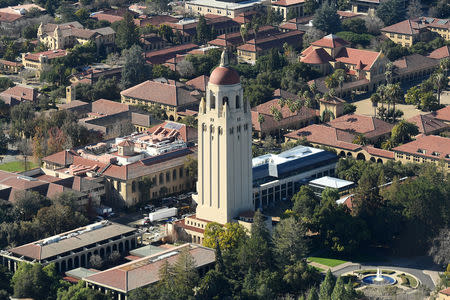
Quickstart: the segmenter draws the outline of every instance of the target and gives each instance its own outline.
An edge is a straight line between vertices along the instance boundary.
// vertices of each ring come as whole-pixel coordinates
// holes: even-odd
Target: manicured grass
[[[312,262],[314,262],[325,265],[330,267],[334,267],[347,262],[347,261],[340,260],[336,259],[327,258],[313,257],[309,257],[308,260]]]
[[[25,171],[24,165],[23,161],[12,161],[14,162],[10,162],[3,164],[0,165],[0,170],[11,172],[20,172]],[[38,167],[38,164],[36,164],[33,162],[28,161],[27,164],[27,170],[29,170]]]
[[[376,274],[377,272],[377,270],[373,269],[370,269],[366,270],[360,270],[354,271],[355,273],[365,275],[372,274]],[[389,270],[383,270],[385,269],[381,270],[382,274],[386,274],[390,275],[395,273],[395,271]]]
[[[325,272],[325,270],[321,268],[314,266],[312,266],[312,267],[320,272]]]
[[[407,286],[413,288],[415,288],[417,286],[417,282],[415,278],[409,275],[403,274],[402,274],[397,277],[400,277],[402,282],[401,283],[402,285]]]

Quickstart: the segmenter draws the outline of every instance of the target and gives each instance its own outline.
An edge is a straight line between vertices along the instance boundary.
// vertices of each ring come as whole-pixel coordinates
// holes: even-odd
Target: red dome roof
[[[228,67],[222,66],[218,66],[220,67],[215,68],[211,74],[209,81],[209,83],[210,83],[218,85],[232,85],[240,83],[240,78],[238,72]]]

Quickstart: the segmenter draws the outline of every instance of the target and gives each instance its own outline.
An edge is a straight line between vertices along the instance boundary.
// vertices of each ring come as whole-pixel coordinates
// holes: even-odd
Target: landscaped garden
[[[309,256],[308,261],[313,262],[327,266],[331,268],[347,262],[347,261],[336,259],[328,258],[314,257],[310,257]]]
[[[25,165],[23,161],[15,161],[6,163],[0,165],[0,170],[6,171],[9,172],[22,172],[24,171],[39,167],[37,166],[39,165],[33,162],[27,161],[27,167],[25,170]]]

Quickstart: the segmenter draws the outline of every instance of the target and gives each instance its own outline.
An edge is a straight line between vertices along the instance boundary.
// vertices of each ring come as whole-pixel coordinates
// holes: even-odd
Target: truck
[[[171,207],[173,208],[165,208],[157,210],[151,213],[149,213],[149,218],[150,222],[154,222],[159,220],[175,216],[177,215],[177,208],[175,207]]]

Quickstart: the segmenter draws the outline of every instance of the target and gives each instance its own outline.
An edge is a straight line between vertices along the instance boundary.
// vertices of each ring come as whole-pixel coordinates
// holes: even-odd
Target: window
[[[121,192],[121,182],[119,181],[117,181],[117,191],[120,192]]]
[[[222,105],[228,104],[226,105],[228,106],[229,105],[228,101],[228,97],[223,97],[222,101]]]
[[[179,170],[179,177],[182,178],[183,178],[183,168],[182,166]]]
[[[240,108],[240,97],[238,96],[236,96],[236,109]]]
[[[134,193],[136,190],[136,182],[134,181],[132,181],[132,192]]]
[[[172,179],[175,180],[176,180],[177,176],[177,171],[175,168],[172,173]]]
[[[160,173],[159,176],[159,184],[163,184],[164,182],[164,177],[163,173]]]
[[[166,172],[166,182],[170,182],[170,172]]]
[[[215,109],[215,96],[212,94],[210,94],[210,109]]]

